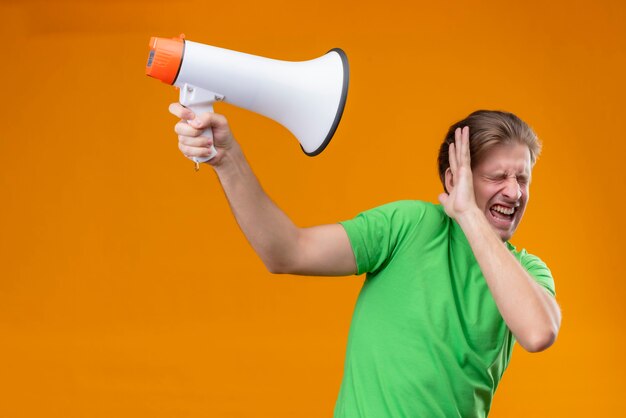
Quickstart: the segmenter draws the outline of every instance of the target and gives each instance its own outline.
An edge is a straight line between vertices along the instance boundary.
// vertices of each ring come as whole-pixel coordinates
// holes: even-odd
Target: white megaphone
[[[214,101],[223,101],[268,117],[282,124],[298,139],[305,154],[314,156],[322,152],[328,144],[336,130],[344,109],[348,90],[349,72],[347,56],[341,49],[333,49],[320,58],[299,62],[290,62],[271,59],[215,47],[185,40],[182,33],[178,38],[166,38],[152,37],[149,45],[151,49],[146,67],[146,74],[180,88],[180,103],[196,113],[212,112]],[[213,147],[210,157],[193,157],[196,163],[208,161],[217,154]],[[202,135],[213,138],[210,127]]]

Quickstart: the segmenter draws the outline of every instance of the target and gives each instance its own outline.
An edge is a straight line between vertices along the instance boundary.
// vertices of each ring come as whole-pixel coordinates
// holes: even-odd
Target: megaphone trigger
[[[213,103],[219,100],[223,100],[224,96],[215,93],[186,83],[180,88],[180,103],[194,112],[196,117],[207,112],[213,112]],[[217,155],[217,151],[213,145],[210,146],[210,155],[205,157],[193,157],[192,159],[196,164],[196,172],[198,169],[198,164],[209,161]],[[212,130],[209,126],[201,135],[212,140],[213,138],[213,134]]]

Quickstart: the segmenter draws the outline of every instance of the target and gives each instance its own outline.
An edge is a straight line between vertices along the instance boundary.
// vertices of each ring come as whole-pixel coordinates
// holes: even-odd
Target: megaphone
[[[180,103],[198,114],[213,110],[214,101],[222,101],[261,114],[276,121],[288,129],[298,140],[304,153],[309,156],[315,156],[322,152],[333,137],[342,116],[346,101],[349,81],[349,68],[346,54],[341,49],[335,48],[319,58],[307,61],[295,62],[276,60],[189,41],[183,35],[173,38],[152,37],[149,45],[150,51],[145,74],[180,88]],[[193,157],[196,163],[208,161],[217,154],[213,147],[209,157]],[[210,127],[202,135],[212,138]]]

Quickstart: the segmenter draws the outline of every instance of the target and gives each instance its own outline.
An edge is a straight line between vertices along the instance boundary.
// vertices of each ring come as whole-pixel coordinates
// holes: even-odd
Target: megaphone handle
[[[213,103],[219,98],[224,98],[213,92],[185,83],[180,88],[180,103],[193,111],[196,116],[209,112],[213,113]],[[205,157],[192,157],[192,160],[197,163],[202,163],[208,161],[217,155],[217,151],[213,145],[210,146],[210,155]],[[213,134],[211,128],[209,126],[201,135],[213,140]]]
[[[187,106],[186,107],[193,111],[196,116],[198,116],[204,113],[209,112],[213,113],[213,102],[209,103],[206,103]],[[205,157],[193,157],[192,160],[197,163],[203,163],[210,160],[216,156],[217,152],[214,146],[211,144],[210,151],[210,155]],[[203,131],[201,135],[210,139],[213,139],[212,129],[209,127]]]

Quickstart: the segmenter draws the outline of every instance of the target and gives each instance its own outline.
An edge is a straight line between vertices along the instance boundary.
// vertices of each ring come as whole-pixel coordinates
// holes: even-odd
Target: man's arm
[[[473,188],[469,147],[469,129],[457,130],[454,144],[450,144],[450,167],[455,184],[449,195],[445,193],[439,196],[447,214],[457,220],[467,238],[500,312],[507,325],[518,341],[527,351],[534,352],[541,351],[549,347],[555,340],[559,330],[561,321],[561,313],[555,299],[535,281],[508,250],[500,238],[491,227],[484,215],[476,206]]]
[[[500,312],[505,321],[520,344],[529,352],[537,352],[547,349],[555,341],[560,327],[561,317],[560,310],[553,296],[537,283],[510,252],[488,223],[481,211],[474,213],[467,213],[457,219],[467,238]]]
[[[236,219],[245,236],[270,272],[307,275],[341,276],[355,274],[357,270],[355,259],[346,231],[340,224],[325,225],[308,228],[301,228],[295,225],[281,209],[265,193],[233,136],[226,120],[221,114],[209,113],[196,116],[189,110],[177,103],[170,105],[170,112],[182,119],[176,126],[175,130],[179,136],[179,148],[186,157],[209,156],[209,147],[213,142],[218,153],[209,163],[215,170]],[[210,140],[200,135],[208,127],[212,127],[214,139]]]

